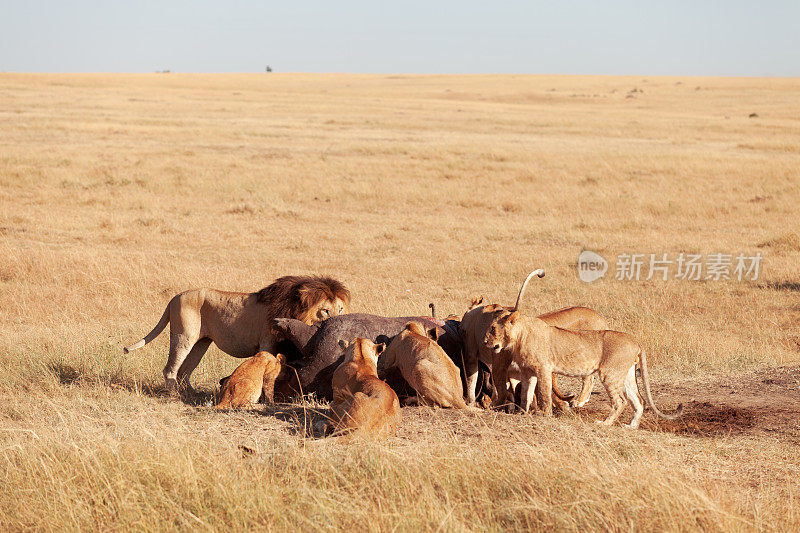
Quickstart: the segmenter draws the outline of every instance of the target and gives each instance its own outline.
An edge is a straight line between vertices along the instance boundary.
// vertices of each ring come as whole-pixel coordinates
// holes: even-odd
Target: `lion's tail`
[[[543,268],[539,268],[528,274],[521,287],[514,307],[512,311],[518,311],[522,297],[525,291],[527,285],[531,278],[535,275],[542,279],[545,276],[545,272]]]
[[[683,415],[683,407],[681,403],[671,414],[664,414],[656,407],[652,398],[649,381],[649,375],[644,348],[640,350],[640,354],[639,352],[642,380],[647,401],[649,405],[658,416],[667,420],[673,420]]]
[[[123,347],[123,352],[126,354],[142,347],[156,338],[166,327],[170,320],[170,302],[167,306],[158,323],[151,332],[137,342],[129,346]]]
[[[560,389],[557,384],[557,380],[555,375],[553,375],[552,382],[552,388],[554,395],[562,401],[569,402],[575,398],[575,394],[566,394],[562,391]]]

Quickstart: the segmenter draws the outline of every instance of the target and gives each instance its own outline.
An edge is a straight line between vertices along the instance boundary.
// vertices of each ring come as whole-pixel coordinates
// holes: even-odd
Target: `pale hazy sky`
[[[800,76],[800,0],[707,1],[699,0],[496,1],[442,0],[381,2],[371,1],[259,1],[253,0],[203,1],[0,0],[0,71],[35,72],[149,72],[166,69],[178,72],[262,72],[268,63],[277,72],[339,72],[640,74],[781,76]]]

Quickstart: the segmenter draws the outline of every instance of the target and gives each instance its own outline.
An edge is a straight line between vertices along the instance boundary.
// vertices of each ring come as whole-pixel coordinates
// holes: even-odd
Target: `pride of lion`
[[[539,409],[544,416],[551,416],[554,405],[564,411],[581,407],[589,400],[597,374],[611,401],[612,411],[601,423],[612,426],[629,403],[635,412],[628,427],[638,428],[644,408],[635,376],[639,366],[647,402],[657,416],[670,420],[682,415],[682,405],[668,415],[658,409],[652,399],[645,351],[632,335],[609,329],[607,321],[594,310],[584,307],[570,307],[534,316],[520,306],[527,285],[534,276],[545,277],[543,268],[531,272],[522,284],[515,306],[485,305],[482,297],[475,299],[460,319],[452,314],[445,322],[429,317],[370,320],[370,315],[346,315],[360,318],[336,335],[341,355],[326,356],[319,365],[333,361],[325,390],[334,391],[327,433],[340,436],[356,435],[379,440],[396,434],[402,416],[398,395],[426,406],[477,410],[476,393],[479,365],[483,366],[491,397],[490,408],[520,408],[524,413]],[[334,278],[317,276],[283,276],[258,292],[242,293],[203,289],[185,291],[171,299],[157,325],[142,339],[124,349],[125,354],[143,347],[170,325],[169,357],[163,373],[167,390],[173,394],[191,390],[190,376],[212,342],[229,355],[246,359],[228,378],[223,378],[216,409],[247,408],[262,399],[271,404],[277,382],[288,382],[299,368],[316,363],[313,351],[278,353],[278,348],[292,350],[293,345],[286,346],[285,327],[277,327],[276,319],[295,319],[313,337],[326,319],[348,313],[350,294],[344,284]],[[577,398],[560,392],[554,375],[583,378],[583,386]],[[401,321],[406,326],[385,333],[376,330]],[[378,375],[395,371],[392,387]],[[301,390],[298,394],[314,394],[316,390]]]

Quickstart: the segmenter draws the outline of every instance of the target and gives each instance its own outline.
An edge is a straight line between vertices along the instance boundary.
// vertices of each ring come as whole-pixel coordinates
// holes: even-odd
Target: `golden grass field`
[[[799,79],[541,76],[229,75],[0,75],[0,530],[74,530],[369,529],[386,530],[797,530],[800,526],[800,102]],[[525,304],[541,312],[579,303],[599,310],[614,327],[637,335],[646,348],[658,406],[669,409],[683,401],[686,419],[667,425],[646,411],[642,431],[595,427],[609,407],[601,388],[577,418],[405,408],[400,435],[380,445],[304,438],[304,418],[321,416],[326,406],[313,402],[223,414],[162,394],[168,335],[125,357],[121,347],[142,337],[157,321],[171,295],[201,286],[254,292],[284,273],[330,273],[346,283],[353,293],[352,310],[393,316],[424,313],[433,301],[440,315],[462,314],[474,294],[510,306],[526,273],[541,265],[549,274],[531,285]],[[762,253],[762,273],[757,281],[616,281],[612,272],[591,285],[577,279],[577,256],[585,247],[611,258],[623,253]],[[239,361],[212,348],[194,374],[195,385],[206,398]]]

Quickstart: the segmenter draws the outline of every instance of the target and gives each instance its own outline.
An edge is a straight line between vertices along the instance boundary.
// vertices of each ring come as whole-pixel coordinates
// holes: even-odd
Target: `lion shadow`
[[[65,385],[72,385],[85,380],[82,372],[70,365],[68,365],[58,361],[51,361],[46,366],[48,370],[57,378],[60,384]]]
[[[778,281],[770,281],[758,284],[757,287],[761,289],[767,289],[779,291],[800,292],[800,282],[785,280]]]
[[[115,389],[125,390],[133,394],[146,396],[165,400],[180,399],[184,404],[192,406],[206,406],[214,402],[216,391],[204,388],[181,390],[177,395],[168,390],[163,382],[158,384],[142,382],[118,372],[106,375],[99,375],[95,373],[89,373],[84,370],[60,361],[52,361],[47,364],[47,369],[54,375],[61,385],[68,386],[83,384],[105,386]]]
[[[327,437],[327,427],[331,420],[331,410],[326,407],[312,407],[296,403],[288,404],[277,403],[263,405],[260,412],[264,416],[273,417],[288,424],[288,430],[291,434],[310,439],[321,439]]]
[[[727,405],[719,405],[708,402],[691,401],[684,406],[684,412],[681,417],[671,420],[665,420],[658,417],[648,407],[640,423],[640,429],[655,432],[665,432],[680,435],[711,438],[725,436],[743,435],[752,432],[758,418],[751,410]],[[579,417],[586,421],[603,420],[610,410],[593,407],[576,409]],[[632,412],[627,408],[617,423],[629,421],[624,417]]]

